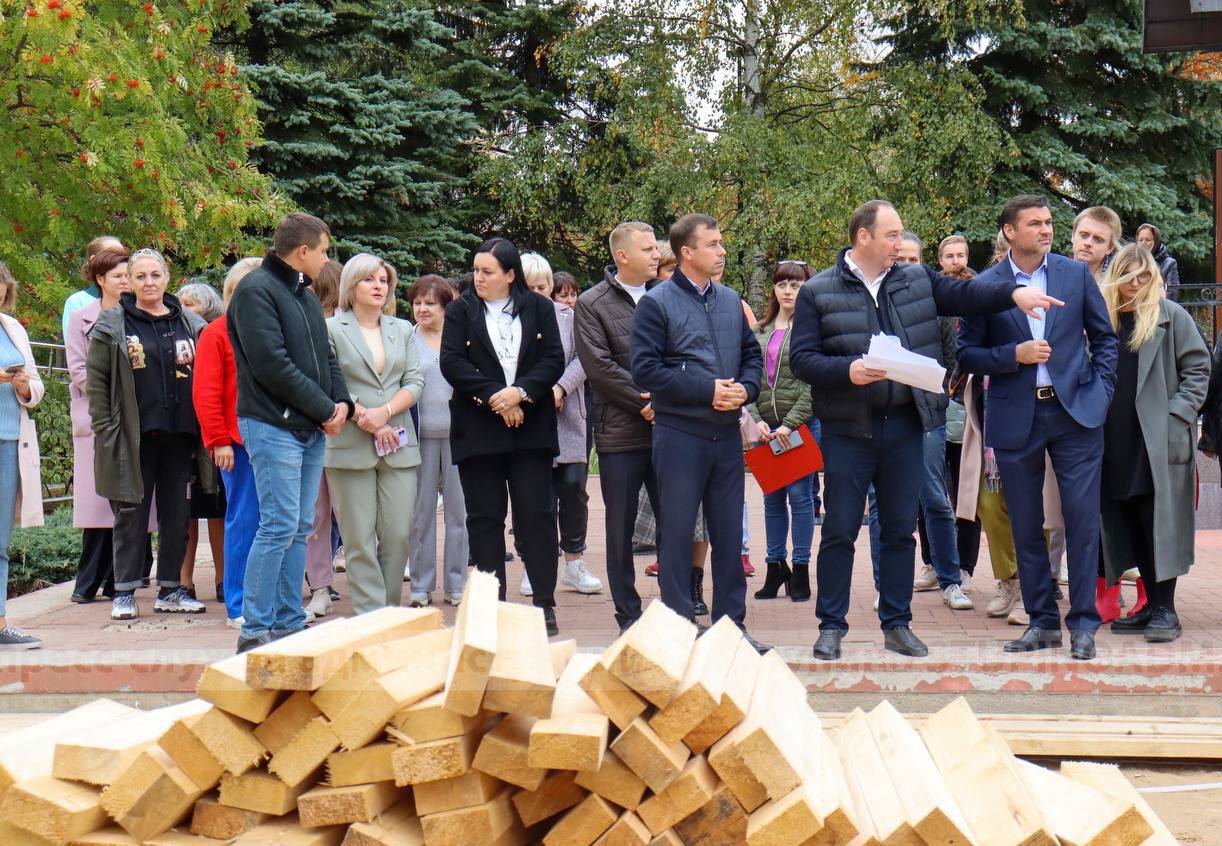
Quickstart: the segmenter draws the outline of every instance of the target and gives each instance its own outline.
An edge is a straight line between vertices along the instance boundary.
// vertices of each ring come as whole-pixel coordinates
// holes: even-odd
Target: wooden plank
[[[636,810],[640,817],[653,836],[675,826],[681,821],[698,810],[712,799],[719,785],[718,778],[703,756],[697,756],[688,761],[680,775],[660,793],[654,795],[643,801]]]
[[[750,705],[762,659],[756,649],[743,638],[735,648],[726,681],[718,707],[695,728],[684,737],[684,742],[694,754],[703,754],[717,741],[743,720]]]
[[[457,737],[400,746],[392,755],[392,767],[396,784],[401,786],[458,777],[470,770],[481,737],[477,732]]]
[[[628,636],[626,632],[620,636],[603,654],[580,681],[581,687],[620,730],[624,729],[645,712],[649,706],[645,700],[616,677],[609,669],[627,643]]]
[[[597,655],[584,654],[574,656],[557,682],[551,715],[534,723],[530,734],[528,764],[536,768],[593,771],[598,769],[606,752],[611,721],[581,688],[579,682],[599,659]]]
[[[265,721],[253,728],[254,735],[261,742],[272,756],[283,748],[313,720],[323,714],[314,704],[308,691],[296,691],[275,708]]]
[[[779,799],[771,799],[749,815],[746,842],[750,846],[800,846],[816,836],[823,828],[822,821],[816,811],[817,801],[812,794],[813,786],[808,783],[801,783],[798,787]]]
[[[294,815],[284,819],[268,821],[241,835],[233,842],[232,846],[340,846],[344,838],[345,830],[343,826],[332,826],[320,828],[305,828]]]
[[[672,831],[667,831],[656,836],[650,842],[650,846],[685,846],[684,842]]]
[[[681,743],[665,744],[643,718],[637,717],[611,744],[611,748],[623,763],[635,773],[656,793],[662,792],[681,772],[689,757],[689,750]]]
[[[653,836],[648,828],[634,812],[626,810],[599,839],[595,842],[594,846],[648,846]]]
[[[451,711],[466,716],[475,716],[479,712],[493,661],[497,650],[499,583],[495,575],[471,569],[468,574],[463,596],[457,613],[452,646],[445,683],[445,705]]]
[[[733,656],[743,638],[741,631],[731,618],[723,617],[696,640],[685,673],[673,699],[650,719],[650,725],[666,743],[678,742],[693,731],[719,707],[725,688],[731,662],[726,660],[728,656]]]
[[[536,790],[548,774],[546,770],[529,765],[529,752],[531,732],[536,721],[532,716],[511,715],[500,722],[483,736],[472,763],[474,768],[515,786],[528,790]]]
[[[197,685],[196,693],[200,698],[235,716],[255,724],[263,722],[271,713],[280,697],[279,691],[260,688],[247,680],[247,654],[238,654],[206,666]]]
[[[114,825],[68,840],[68,846],[142,846],[141,840],[129,834],[119,827]],[[0,841],[7,846],[23,846],[24,841],[19,840],[15,841],[8,839],[7,832],[3,831],[3,825],[0,823]],[[40,840],[43,845],[51,841]]]
[[[342,846],[425,846],[422,829],[413,804],[410,798],[405,799],[383,814],[374,822],[353,824],[348,830]]]
[[[682,682],[695,640],[697,631],[695,625],[677,614],[659,600],[655,599],[626,633],[626,639],[609,669],[619,680],[657,707],[665,707],[674,696]]]
[[[354,750],[333,752],[326,758],[327,776],[327,783],[333,786],[346,786],[394,779],[392,760],[394,751],[399,748],[398,744],[390,742],[381,742]]]
[[[928,842],[938,842],[953,846],[971,843],[971,830],[938,769],[917,732],[885,699],[867,715],[867,724],[894,783],[903,787],[898,791],[909,826]]]
[[[542,609],[529,606],[500,602],[497,611],[497,651],[492,663],[484,694],[483,707],[488,710],[543,718],[550,714],[556,685]]]
[[[340,741],[326,717],[319,716],[309,722],[307,726],[273,756],[268,765],[268,771],[277,776],[292,788],[309,780],[313,774],[323,766],[328,756],[338,748]]]
[[[302,784],[295,788],[290,787],[277,777],[261,770],[253,770],[239,776],[227,773],[221,779],[219,795],[220,804],[280,817],[294,810],[298,796],[305,791],[308,785]]]
[[[504,789],[504,783],[480,771],[473,769],[463,775],[449,779],[419,783],[413,786],[412,793],[416,804],[417,812],[421,816],[480,805],[493,799]]]
[[[958,698],[929,718],[919,728],[921,737],[964,817],[979,846],[1059,846],[1025,784],[1016,771],[1013,757],[1007,748],[986,731],[964,699]]]
[[[674,832],[686,846],[736,846],[745,842],[748,822],[747,814],[727,785],[719,783],[711,798],[697,810],[675,824]]]
[[[846,788],[854,811],[854,817],[859,833],[857,837],[850,841],[850,846],[884,846],[877,832],[866,794],[868,789],[872,789],[874,783],[859,778],[854,768],[854,763],[851,759],[850,747],[842,742],[838,733],[832,733],[830,737],[834,749],[840,760]],[[811,846],[824,846],[817,841]]]
[[[1152,830],[1151,835],[1143,842],[1142,846],[1177,846],[1177,840],[1149,804],[1115,765],[1073,761],[1063,761],[1060,766],[1060,774],[1078,782],[1108,794],[1126,803],[1132,803]]]
[[[209,790],[216,788],[225,768],[190,729],[204,715],[200,714],[178,720],[170,726],[158,740],[158,745],[191,780],[202,789]]]
[[[195,835],[228,841],[256,827],[267,819],[266,814],[222,805],[214,795],[200,797],[195,802],[189,831]]]
[[[175,830],[171,830],[162,834],[143,840],[140,846],[215,846],[215,844],[202,843],[197,836]]]
[[[366,689],[355,691],[352,698],[336,717],[332,724],[334,731],[344,748],[349,750],[361,747],[376,738],[390,722],[396,712],[442,689],[445,679],[445,672],[448,656],[443,652],[424,656],[422,660],[372,680]]]
[[[369,784],[340,787],[319,786],[305,792],[298,799],[297,808],[301,824],[307,827],[346,825],[359,822],[372,822],[385,810],[395,804],[404,794],[391,780]]]
[[[359,649],[441,627],[442,618],[439,609],[390,607],[349,618],[339,618],[319,624],[245,653],[247,661],[247,679],[253,686],[281,690],[318,690]]]
[[[96,787],[62,780],[47,775],[17,783],[9,789],[0,808],[0,819],[53,842],[62,843],[69,839],[94,831],[105,826],[109,820],[102,806],[100,792]]]
[[[924,842],[910,824],[896,784],[892,780],[887,764],[877,746],[865,712],[855,708],[840,724],[837,731],[837,741],[845,753],[842,757],[854,792],[859,796],[869,823],[879,842],[887,846],[924,846]]]
[[[348,660],[323,686],[313,693],[311,702],[333,721],[348,706],[359,691],[367,690],[372,682],[377,678],[423,661],[438,653],[448,654],[452,644],[453,629],[441,628],[415,634],[359,649]]]
[[[259,765],[268,752],[254,735],[252,725],[217,707],[213,707],[186,726],[211,755],[229,774],[240,775]]]
[[[520,819],[525,826],[530,827],[576,805],[584,799],[587,794],[575,782],[575,772],[558,772],[549,775],[535,791],[520,790],[513,795],[512,799]]]
[[[101,800],[103,809],[128,833],[142,839],[152,838],[170,829],[189,816],[196,800],[205,792],[183,772],[160,746],[153,745],[144,750],[128,768],[103,792]]]
[[[490,800],[477,805],[422,816],[420,820],[427,846],[468,846],[472,844],[492,844],[525,843],[528,837],[517,817],[510,798],[510,790],[505,789]]]
[[[544,846],[590,846],[615,823],[619,815],[615,809],[600,796],[590,795],[580,803],[565,813],[561,819],[555,823],[543,839]]]
[[[1146,821],[1134,804],[1029,762],[1019,760],[1017,764],[1019,772],[1062,846],[1139,846],[1153,833],[1153,829]]]
[[[558,679],[563,675],[564,671],[572,657],[577,653],[577,641],[573,639],[560,640],[562,641],[549,642],[549,653],[551,658],[554,678]]]
[[[646,783],[634,772],[612,751],[608,751],[599,770],[592,772],[580,772],[576,774],[576,784],[628,810],[635,810],[641,802],[647,787]]]
[[[433,740],[460,735],[476,729],[486,721],[489,716],[487,712],[480,712],[473,716],[465,716],[445,708],[445,691],[433,694],[418,702],[401,709],[392,717],[391,724],[396,730],[418,742]]]
[[[802,846],[839,846],[861,839],[862,827],[858,825],[855,799],[848,786],[848,780],[839,755],[817,717],[808,710],[801,713],[804,726],[805,755],[808,766],[806,778],[817,780],[820,785],[816,795],[818,813],[823,819],[823,828],[814,838]]]

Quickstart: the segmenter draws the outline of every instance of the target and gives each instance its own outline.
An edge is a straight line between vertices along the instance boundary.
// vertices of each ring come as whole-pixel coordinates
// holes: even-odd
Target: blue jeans
[[[250,638],[269,633],[279,635],[303,629],[302,592],[306,559],[306,542],[313,525],[314,509],[323,469],[325,439],[321,432],[311,433],[304,443],[288,431],[252,418],[238,418],[239,429],[252,465],[259,504],[259,525],[248,556],[244,585],[242,638]]]
[[[813,487],[817,474],[811,474],[764,496],[765,523],[768,561],[783,561],[787,559],[787,542],[790,530],[790,513],[792,510],[793,564],[809,564],[815,517]]]
[[[20,481],[18,450],[18,440],[5,440],[0,442],[0,617],[5,617],[9,569],[9,559],[8,550],[14,523],[16,503]]]
[[[224,551],[225,559],[224,587],[227,616],[231,619],[242,617],[243,610],[244,582],[248,558],[259,524],[259,503],[254,474],[247,451],[240,443],[232,445],[234,455],[234,465],[231,471],[222,470],[221,474],[225,488],[227,504],[225,519]]]

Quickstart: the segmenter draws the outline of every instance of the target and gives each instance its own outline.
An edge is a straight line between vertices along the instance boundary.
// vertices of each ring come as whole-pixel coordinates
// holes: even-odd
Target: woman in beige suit
[[[327,440],[325,465],[327,481],[345,545],[349,586],[355,612],[362,613],[401,603],[404,563],[407,559],[416,493],[416,475],[420,457],[416,432],[408,411],[417,403],[424,389],[411,325],[382,312],[394,292],[397,279],[394,268],[374,255],[363,253],[352,257],[344,266],[340,281],[339,306],[342,312],[327,320],[330,342],[357,410],[339,434]]]

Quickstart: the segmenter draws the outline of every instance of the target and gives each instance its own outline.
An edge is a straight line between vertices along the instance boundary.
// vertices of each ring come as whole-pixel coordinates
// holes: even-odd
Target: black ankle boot
[[[792,573],[786,561],[782,560],[766,560],[766,578],[763,587],[754,593],[755,599],[776,599],[779,590],[782,586],[788,594],[790,580]]]
[[[811,591],[809,577],[809,564],[794,563],[788,589],[789,598],[794,602],[805,602],[811,600]]]
[[[693,607],[693,613],[697,616],[704,616],[709,614],[709,610],[703,599],[703,589],[704,569],[693,568],[691,575],[691,599]]]

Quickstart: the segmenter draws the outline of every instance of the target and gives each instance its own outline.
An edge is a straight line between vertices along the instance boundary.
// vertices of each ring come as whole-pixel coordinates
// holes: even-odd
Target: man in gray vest
[[[936,359],[942,350],[938,316],[1001,312],[1016,306],[1028,313],[1062,303],[1035,289],[1007,284],[983,285],[934,274],[923,266],[896,262],[905,227],[891,203],[875,199],[856,208],[847,227],[851,246],[841,251],[835,265],[811,278],[799,295],[792,328],[791,365],[796,375],[811,385],[814,415],[822,421],[825,465],[825,513],[817,562],[817,610],[821,632],[812,652],[821,660],[839,659],[847,620],[855,544],[869,487],[875,486],[881,527],[879,615],[886,649],[908,656],[923,657],[929,650],[910,630],[915,554],[914,530],[920,488],[924,478],[923,434],[945,424],[946,397],[888,380],[885,372],[867,369],[862,358],[876,332],[895,336],[906,349]]]

